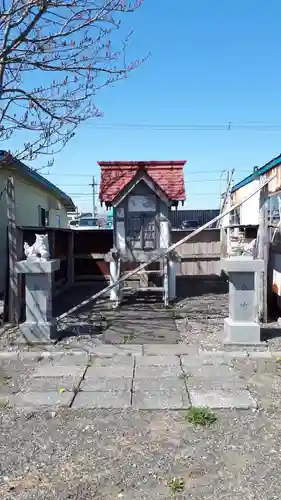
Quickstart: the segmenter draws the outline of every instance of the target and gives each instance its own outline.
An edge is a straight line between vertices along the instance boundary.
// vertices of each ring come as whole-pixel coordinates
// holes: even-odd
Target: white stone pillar
[[[176,285],[177,265],[177,261],[171,258],[172,259],[168,259],[168,294],[169,300],[175,300],[176,298]]]
[[[26,321],[20,325],[20,330],[26,342],[31,344],[36,343],[48,343],[52,340],[56,340],[57,326],[56,319],[52,317],[52,273],[60,268],[60,260],[56,259],[47,261],[27,259],[16,263],[16,273],[25,274],[25,297]]]
[[[229,317],[224,320],[224,327],[225,337],[224,342],[227,344],[242,344],[247,345],[254,344],[260,344],[260,326],[258,322],[258,315],[255,290],[255,274],[262,271],[264,264],[262,260],[254,259],[251,257],[242,256],[238,257],[230,257],[221,261],[222,269],[228,273],[229,279]]]
[[[110,277],[110,284],[116,283],[120,277],[121,263],[119,257],[118,259],[114,259],[110,261],[109,265]],[[119,284],[110,290],[110,299],[111,301],[115,301],[117,305],[119,304],[122,299],[122,285]]]

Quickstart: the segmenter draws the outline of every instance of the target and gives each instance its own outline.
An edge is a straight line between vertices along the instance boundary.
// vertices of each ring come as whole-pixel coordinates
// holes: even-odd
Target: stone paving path
[[[197,351],[194,346],[182,345],[148,345],[146,346],[102,346],[93,354],[71,350],[68,354],[56,352],[52,353],[35,352],[8,353],[0,358],[0,405],[32,410],[65,407],[76,409],[112,408],[116,409],[131,408],[139,410],[181,410],[192,406],[219,409],[233,408],[240,409],[255,409],[259,404],[259,393],[262,389],[261,381],[252,376],[262,372],[251,365],[249,373],[249,363],[266,363],[267,377],[272,370],[271,381],[280,379],[279,366],[272,353],[268,352],[247,353],[242,351],[230,352]],[[262,380],[265,385],[268,381],[264,373]],[[268,396],[271,391],[264,389]]]

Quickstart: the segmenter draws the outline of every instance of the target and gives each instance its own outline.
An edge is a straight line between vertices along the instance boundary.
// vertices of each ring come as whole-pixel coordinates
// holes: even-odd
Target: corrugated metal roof
[[[280,155],[274,158],[261,167],[256,170],[251,174],[238,183],[232,188],[231,193],[233,193],[242,187],[246,186],[248,184],[254,180],[258,178],[272,169],[281,164],[281,153]]]
[[[48,191],[56,197],[60,199],[67,210],[75,210],[75,206],[71,198],[65,193],[52,183],[46,179],[37,172],[33,170],[19,160],[15,158],[9,153],[3,150],[0,150],[0,166],[2,162],[2,164],[11,165],[17,169],[22,175],[30,178],[38,184],[42,188]]]

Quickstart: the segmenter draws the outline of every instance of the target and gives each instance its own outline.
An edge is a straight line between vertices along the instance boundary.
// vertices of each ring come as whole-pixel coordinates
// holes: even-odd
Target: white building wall
[[[15,190],[16,225],[21,226],[39,226],[39,206],[49,211],[49,226],[54,227],[58,227],[58,222],[60,227],[67,228],[67,213],[63,205],[54,197],[42,189],[36,187],[26,181],[13,173]],[[0,174],[0,194],[4,192],[0,199],[0,259],[1,263],[0,270],[0,293],[4,292],[4,287],[7,259],[6,253],[7,247],[7,215],[6,194],[4,191],[8,178],[11,174],[7,171],[1,169]]]
[[[259,210],[260,192],[257,192],[248,200],[240,206],[240,224],[245,226],[250,225],[259,225]],[[246,185],[242,187],[235,192],[232,197],[232,203],[233,205],[241,201],[255,191],[259,186],[259,178]]]

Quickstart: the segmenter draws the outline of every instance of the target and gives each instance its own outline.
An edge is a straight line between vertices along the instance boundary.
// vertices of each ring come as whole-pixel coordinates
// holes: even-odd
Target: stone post
[[[169,301],[172,301],[176,299],[176,285],[177,265],[177,261],[175,258],[171,257],[172,258],[168,258],[168,295]]]
[[[26,321],[20,325],[20,330],[24,338],[27,343],[48,343],[52,340],[56,339],[57,325],[56,319],[52,317],[52,273],[60,268],[60,260],[58,259],[48,261],[27,259],[16,263],[16,273],[25,274],[25,299]]]
[[[255,290],[255,273],[263,271],[263,261],[244,256],[238,256],[221,260],[222,269],[229,275],[229,317],[224,320],[224,332],[225,334],[224,343],[229,344],[243,344],[247,345],[256,344],[260,344],[260,326],[258,322],[258,313]]]

